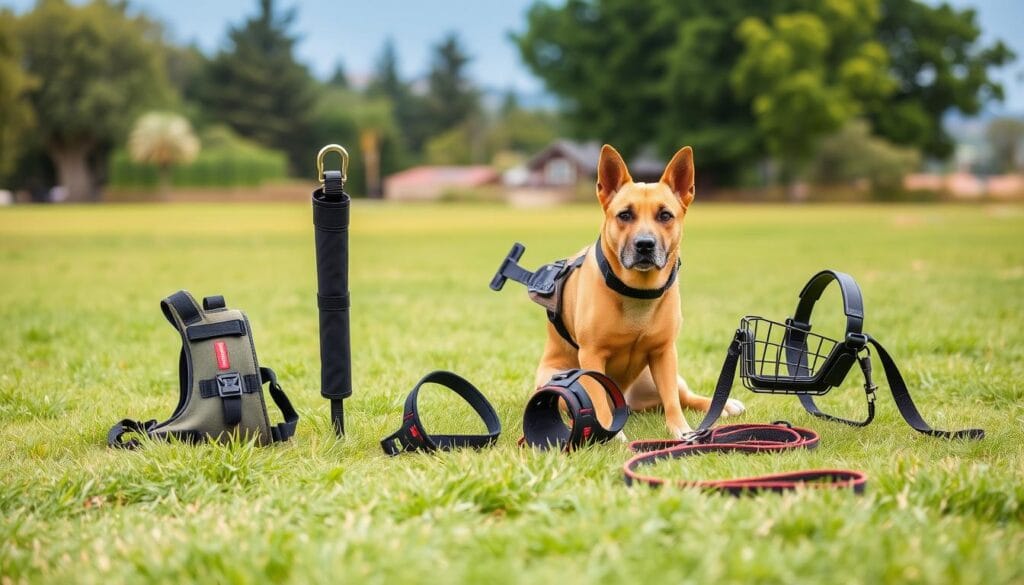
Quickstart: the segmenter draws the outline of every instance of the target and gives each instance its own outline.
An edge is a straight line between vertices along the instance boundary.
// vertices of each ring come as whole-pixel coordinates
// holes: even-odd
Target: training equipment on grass
[[[222,296],[205,296],[201,308],[187,291],[178,291],[160,302],[165,319],[181,334],[182,344],[179,361],[180,394],[178,404],[170,418],[162,422],[125,419],[114,425],[108,433],[108,446],[131,449],[140,445],[137,439],[123,441],[125,434],[144,434],[154,438],[171,438],[192,443],[210,440],[227,441],[230,437],[255,438],[261,445],[288,440],[294,433],[299,417],[278,383],[273,370],[258,365],[250,324],[245,314],[238,309],[228,309]],[[271,397],[284,416],[284,422],[271,426],[261,387],[269,383]]]
[[[520,443],[542,449],[554,448],[570,451],[586,444],[606,442],[616,436],[623,428],[629,416],[629,410],[622,393],[614,382],[602,373],[589,370],[573,369],[556,374],[533,394],[526,407],[523,420],[523,437]],[[593,403],[581,381],[582,377],[589,377],[601,385],[609,397],[613,416],[610,428],[604,428],[596,416]],[[565,412],[572,424],[567,424],[562,415],[561,404],[564,404]]]
[[[772,424],[746,424],[728,425],[693,433],[685,440],[652,440],[631,442],[630,449],[637,454],[624,464],[624,476],[627,485],[639,484],[654,487],[669,485],[737,495],[751,494],[764,491],[777,492],[791,491],[801,487],[815,489],[833,488],[850,489],[861,495],[866,487],[867,478],[864,472],[832,469],[810,470],[723,480],[670,480],[640,473],[638,468],[667,459],[674,459],[711,453],[774,453],[798,449],[814,449],[819,445],[819,435],[812,430],[796,427],[781,421]]]
[[[501,434],[501,423],[495,410],[482,393],[468,381],[452,372],[439,370],[429,373],[418,382],[408,396],[405,402],[403,420],[401,428],[381,441],[381,446],[386,454],[393,456],[402,452],[448,450],[465,447],[480,448],[493,445]],[[420,388],[426,384],[435,384],[448,388],[464,399],[480,417],[488,429],[486,434],[447,435],[429,434],[425,429],[421,421],[418,408],[418,399]]]
[[[570,275],[585,262],[589,248],[573,260],[563,259],[542,266],[532,273],[517,263],[525,251],[525,246],[517,241],[503,260],[491,281],[490,288],[500,292],[508,278],[525,285],[532,300],[545,308],[548,319],[560,336],[574,348],[580,348],[566,327],[562,315],[562,299],[564,286]],[[619,294],[632,298],[649,300],[659,298],[675,284],[681,261],[677,261],[669,277],[663,286],[653,289],[641,289],[630,287],[615,275],[603,252],[599,236],[594,246],[596,262],[608,287]]]
[[[348,270],[348,235],[350,198],[344,189],[349,159],[348,152],[340,145],[331,144],[322,148],[317,156],[317,173],[322,185],[312,192],[312,200],[318,293],[321,377],[321,395],[330,400],[331,418],[336,434],[340,436],[345,433],[343,400],[352,395]],[[324,158],[331,153],[337,153],[341,159],[341,170],[324,170]]]
[[[983,429],[948,431],[934,429],[923,418],[912,399],[903,377],[890,354],[876,339],[862,331],[865,314],[862,293],[855,280],[848,274],[831,270],[824,270],[814,275],[801,291],[795,314],[783,323],[754,316],[744,317],[730,344],[708,413],[696,430],[702,431],[711,427],[721,414],[729,397],[738,364],[743,385],[756,393],[796,394],[806,411],[819,418],[860,427],[868,425],[874,419],[876,386],[872,380],[871,347],[877,352],[898,410],[906,422],[918,432],[936,437],[980,439],[984,437]],[[867,417],[857,421],[826,414],[817,407],[813,397],[823,395],[842,384],[855,362],[859,365],[864,377],[864,388],[867,401]],[[837,340],[811,332],[811,313],[822,293],[831,282],[836,282],[841,291],[846,322],[845,339]]]

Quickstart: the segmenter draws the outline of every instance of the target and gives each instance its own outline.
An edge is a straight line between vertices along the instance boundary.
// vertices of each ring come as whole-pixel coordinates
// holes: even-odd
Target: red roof
[[[499,179],[498,173],[491,167],[482,165],[474,166],[424,166],[414,167],[387,177],[386,180],[390,187],[429,186],[472,187],[484,185],[495,182]]]

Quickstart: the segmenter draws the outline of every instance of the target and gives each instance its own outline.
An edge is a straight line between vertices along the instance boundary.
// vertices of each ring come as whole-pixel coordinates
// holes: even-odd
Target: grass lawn
[[[527,244],[524,264],[531,267],[575,251],[593,239],[600,214],[596,205],[541,211],[482,206],[382,206],[356,203],[351,223],[354,397],[347,402],[349,437],[335,440],[320,396],[311,213],[307,205],[174,205],[19,208],[0,211],[0,535],[0,582],[105,583],[132,582],[515,583],[811,583],[1021,583],[1024,578],[1024,408],[1024,207],[1005,206],[780,207],[703,205],[698,201],[687,220],[681,276],[685,321],[678,345],[682,372],[696,390],[710,392],[739,317],[750,312],[778,319],[788,316],[807,277],[829,266],[857,276],[867,303],[866,328],[893,352],[925,416],[938,428],[985,427],[989,436],[982,442],[943,441],[916,434],[901,421],[883,383],[877,421],[862,430],[807,417],[795,398],[754,395],[735,385],[749,409],[743,421],[786,419],[821,432],[822,446],[813,452],[758,456],[717,456],[657,465],[656,472],[675,478],[716,478],[818,467],[860,468],[870,475],[867,494],[813,492],[740,499],[675,489],[626,488],[621,478],[626,446],[606,443],[569,456],[519,449],[521,416],[543,340],[544,315],[517,284],[495,294],[486,285],[513,240]],[[157,301],[181,287],[199,296],[219,293],[249,314],[262,363],[274,367],[302,416],[296,438],[275,447],[153,444],[136,453],[106,449],[105,432],[118,418],[167,418],[176,402],[178,336],[164,323]],[[404,397],[421,376],[432,369],[453,369],[479,386],[496,405],[506,428],[497,447],[486,451],[384,457],[377,441],[398,427]],[[441,432],[478,426],[468,408],[438,392],[427,392],[422,401],[428,428]],[[858,417],[865,408],[857,374],[821,402],[841,414]],[[632,416],[625,430],[630,439],[666,436],[660,412]],[[837,292],[831,289],[820,306],[815,330],[835,333],[842,327]]]

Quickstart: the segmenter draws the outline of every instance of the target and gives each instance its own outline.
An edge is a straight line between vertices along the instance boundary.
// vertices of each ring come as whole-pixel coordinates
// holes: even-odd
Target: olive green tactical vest
[[[114,425],[108,435],[108,444],[113,447],[134,448],[140,444],[137,440],[121,441],[125,433],[139,433],[158,438],[174,438],[187,442],[199,442],[207,440],[225,441],[236,435],[242,438],[255,438],[260,445],[286,440],[294,434],[299,417],[280,387],[272,369],[259,367],[248,318],[241,310],[226,308],[223,296],[205,297],[201,308],[187,291],[178,291],[161,302],[162,313],[181,335],[182,345],[179,361],[180,394],[178,404],[170,418],[160,423],[154,420],[143,422],[126,419]],[[265,383],[270,383],[270,394],[284,416],[285,422],[271,426],[262,390]]]

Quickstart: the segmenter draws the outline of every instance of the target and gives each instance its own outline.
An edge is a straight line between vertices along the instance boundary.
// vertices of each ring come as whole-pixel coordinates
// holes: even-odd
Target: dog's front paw
[[[721,416],[723,419],[732,416],[737,416],[745,412],[746,409],[744,404],[739,399],[728,399]]]
[[[691,433],[693,432],[689,425],[683,425],[685,426],[675,427],[669,426],[669,431],[670,437],[677,440],[681,440],[687,437]]]

